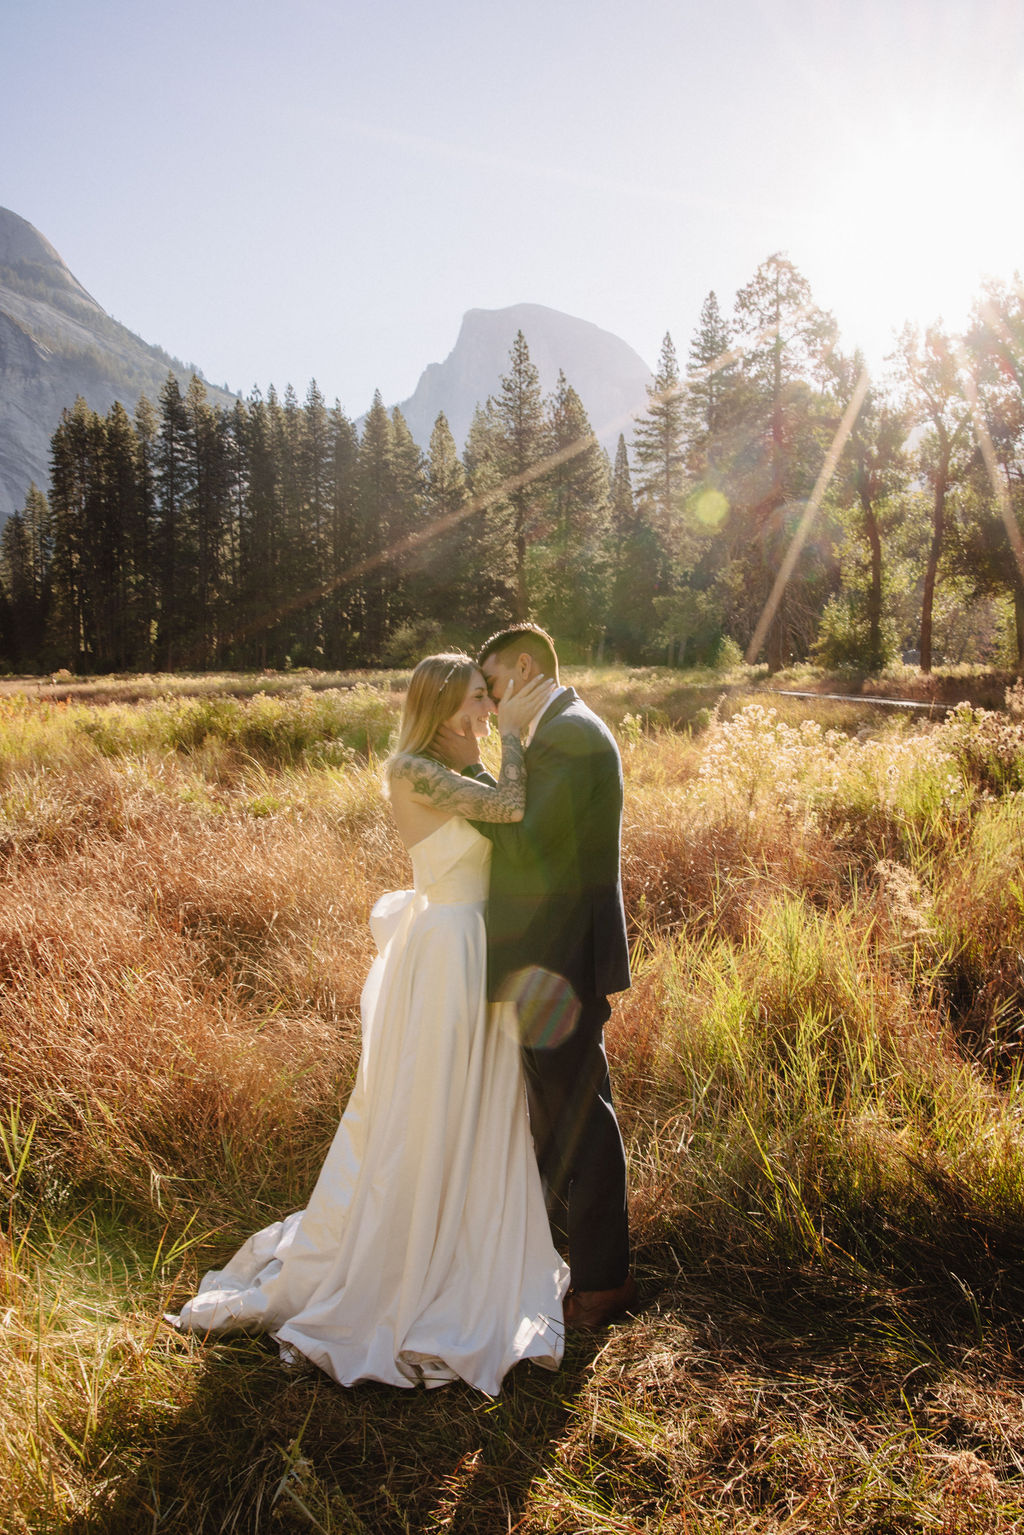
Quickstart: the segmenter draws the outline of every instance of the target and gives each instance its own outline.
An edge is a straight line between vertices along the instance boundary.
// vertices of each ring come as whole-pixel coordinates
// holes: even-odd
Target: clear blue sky
[[[356,416],[379,386],[389,404],[410,394],[424,365],[448,355],[466,308],[543,302],[619,333],[653,364],[666,328],[684,359],[703,298],[713,287],[725,311],[762,259],[785,250],[839,321],[844,342],[878,359],[904,319],[960,323],[984,273],[1007,279],[1024,266],[1024,6],[1017,0],[748,0],[512,0],[498,7],[483,0],[286,0],[0,0],[0,200],[43,232],[96,299],[120,321],[236,390],[292,382],[302,395],[310,378]]]

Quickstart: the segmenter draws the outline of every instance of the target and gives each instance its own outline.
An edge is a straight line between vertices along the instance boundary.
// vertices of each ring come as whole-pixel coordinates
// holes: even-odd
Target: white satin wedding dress
[[[209,1272],[174,1324],[202,1334],[241,1329],[270,1331],[287,1357],[303,1354],[345,1386],[361,1380],[436,1386],[458,1377],[492,1396],[510,1367],[524,1358],[557,1369],[563,1350],[562,1298],[569,1272],[553,1247],[529,1131],[518,1044],[498,1009],[486,1005],[484,921],[491,844],[464,820],[453,817],[412,848],[415,890],[388,893],[374,906],[370,925],[379,950],[362,993],[362,1050],[355,1086],[308,1206],[251,1237],[220,1271]]]

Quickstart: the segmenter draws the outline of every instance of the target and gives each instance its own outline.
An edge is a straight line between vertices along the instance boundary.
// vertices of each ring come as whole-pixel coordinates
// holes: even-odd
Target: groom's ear
[[[515,674],[518,687],[530,679],[535,669],[532,656],[527,652],[522,652],[517,658],[515,665]]]

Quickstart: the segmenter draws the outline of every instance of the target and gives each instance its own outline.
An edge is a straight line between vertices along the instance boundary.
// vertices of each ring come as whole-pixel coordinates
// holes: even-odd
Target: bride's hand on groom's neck
[[[433,737],[431,744],[431,754],[455,772],[461,772],[463,768],[480,763],[479,743],[467,722],[465,733],[459,732],[446,723],[441,725]]]

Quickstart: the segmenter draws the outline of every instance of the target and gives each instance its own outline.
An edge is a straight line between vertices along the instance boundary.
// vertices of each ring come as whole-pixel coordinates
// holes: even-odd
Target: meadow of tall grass
[[[398,677],[190,694],[184,685],[59,697],[12,691],[0,701],[0,1529],[6,1531],[388,1531],[543,1532],[993,1531],[1024,1528],[1024,1095],[1024,714],[963,707],[942,721],[877,718],[867,709],[766,698],[742,677],[716,708],[712,679],[582,669],[572,678],[619,733],[628,787],[622,870],[634,944],[635,987],[617,1000],[607,1035],[629,1158],[640,1309],[600,1338],[572,1337],[558,1376],[519,1367],[493,1402],[456,1385],[430,1395],[367,1385],[345,1392],[312,1370],[285,1373],[265,1340],[202,1342],[172,1334],[159,1318],[250,1231],[305,1200],[353,1078],[358,1048],[358,997],[371,949],[365,916],[379,891],[407,883],[408,865],[381,798],[379,762],[396,719]],[[695,726],[672,729],[685,691]]]

